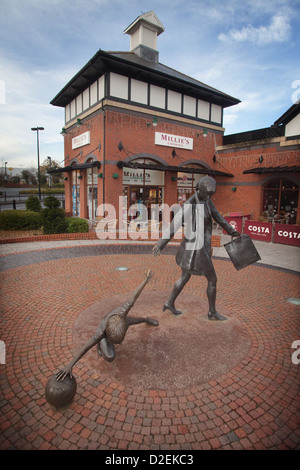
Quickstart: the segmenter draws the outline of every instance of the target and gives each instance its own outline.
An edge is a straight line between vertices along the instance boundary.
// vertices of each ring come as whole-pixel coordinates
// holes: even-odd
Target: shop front
[[[150,220],[155,218],[151,212],[151,208],[155,207],[156,209],[162,206],[164,202],[164,188],[165,180],[163,171],[153,169],[137,168],[131,168],[123,167],[123,220],[130,220],[137,219]],[[137,166],[142,165],[153,164],[153,161],[146,159],[140,159],[133,161]]]
[[[174,166],[161,164],[149,159],[141,158],[127,162],[125,161],[119,161],[117,166],[123,170],[123,213],[122,220],[131,221],[135,219],[146,221],[152,220],[156,220],[162,221],[162,207],[166,208],[166,204],[170,208],[174,205],[183,204],[194,194],[197,184],[202,177],[206,175],[217,176],[233,176],[226,173],[205,168],[199,164],[188,164],[185,166]],[[171,213],[168,212],[167,219]]]
[[[98,173],[97,168],[93,167],[94,168],[89,168],[86,170],[87,172],[87,218],[91,220],[95,220],[97,216],[98,196]]]
[[[201,165],[195,164],[190,164],[183,167],[181,171],[177,173],[177,202],[181,205],[185,203],[194,193],[196,189],[196,186],[199,181],[205,174],[203,173],[197,173],[196,170],[200,171],[205,170]],[[184,172],[185,168],[189,168],[190,173]]]
[[[263,198],[262,213],[266,220],[272,222],[279,223],[296,224],[299,194],[299,186],[292,181],[286,178],[274,178],[265,184],[263,191]]]
[[[98,202],[98,182],[99,170],[101,166],[100,162],[90,158],[84,163],[80,163],[74,162],[70,165],[65,167],[52,170],[48,173],[65,173],[65,208],[67,213],[72,216],[93,220],[96,218]]]
[[[72,176],[72,215],[80,217],[80,181],[82,177],[79,170],[75,170],[71,172]]]

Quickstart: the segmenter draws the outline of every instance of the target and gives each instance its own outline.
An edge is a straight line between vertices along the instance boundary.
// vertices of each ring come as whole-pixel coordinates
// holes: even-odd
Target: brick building
[[[140,16],[123,31],[130,36],[130,52],[110,52],[99,50],[90,60],[65,86],[50,103],[65,108],[65,124],[62,130],[65,147],[65,164],[64,169],[66,194],[65,199],[67,213],[95,220],[98,205],[112,204],[124,219],[131,219],[130,208],[134,203],[141,202],[150,210],[151,204],[167,204],[182,203],[191,195],[198,180],[205,174],[214,176],[219,184],[215,199],[220,212],[237,211],[251,213],[253,217],[261,216],[266,205],[263,198],[268,194],[268,183],[279,179],[280,192],[287,179],[293,185],[298,206],[299,183],[293,170],[288,172],[282,166],[296,166],[296,161],[299,157],[299,140],[292,136],[299,133],[299,104],[292,108],[271,128],[258,136],[254,133],[224,137],[223,118],[223,109],[238,104],[239,100],[200,82],[160,63],[158,59],[157,39],[165,28],[152,10]],[[119,197],[123,195],[122,206],[119,206]],[[263,168],[270,173],[258,172]]]
[[[219,190],[215,197],[216,203],[221,211],[241,212],[245,214],[250,214],[254,220],[260,220],[273,219],[278,222],[295,224],[300,217],[298,209],[300,205],[299,194],[300,146],[300,103],[291,106],[271,127],[231,135],[223,136],[223,145],[216,147],[216,157],[220,165],[235,175],[233,178],[224,180],[218,182]]]

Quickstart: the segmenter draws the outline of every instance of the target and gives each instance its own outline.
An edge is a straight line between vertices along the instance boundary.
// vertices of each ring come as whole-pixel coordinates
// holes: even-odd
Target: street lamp
[[[52,161],[50,156],[47,156],[47,158],[49,161],[49,169],[51,172],[51,163]],[[51,173],[49,173],[49,187],[53,186],[52,185],[51,182],[52,184],[51,177]]]
[[[31,128],[32,131],[36,131],[37,133],[37,150],[38,168],[38,176],[39,194],[39,200],[41,200],[41,192],[40,175],[40,171],[39,154],[39,131],[45,129],[42,127],[35,127]]]

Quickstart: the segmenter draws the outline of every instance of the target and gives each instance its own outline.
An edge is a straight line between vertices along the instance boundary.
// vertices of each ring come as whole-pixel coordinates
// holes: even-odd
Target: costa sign
[[[252,239],[264,241],[269,242],[271,242],[272,238],[272,227],[273,229],[272,223],[258,222],[250,220],[246,220],[245,222],[244,229],[244,233],[248,234]]]
[[[279,224],[275,224],[274,236],[273,237],[273,242],[276,243],[286,244],[296,246],[300,246],[300,226],[295,225]]]

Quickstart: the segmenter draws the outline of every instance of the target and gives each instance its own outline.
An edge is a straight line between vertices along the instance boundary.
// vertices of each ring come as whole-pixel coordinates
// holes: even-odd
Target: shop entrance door
[[[151,213],[151,205],[162,205],[162,188],[152,187],[130,187],[129,207],[136,204],[142,204],[146,208],[148,219],[154,218]],[[134,218],[132,213],[132,217],[131,217],[129,213],[129,217]]]

